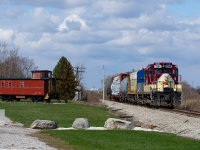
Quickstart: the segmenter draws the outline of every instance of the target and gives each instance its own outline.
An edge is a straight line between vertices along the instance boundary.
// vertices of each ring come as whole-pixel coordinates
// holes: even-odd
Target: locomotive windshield
[[[155,69],[155,74],[157,74],[162,73],[162,69]]]
[[[163,73],[171,73],[171,69],[163,69]]]
[[[155,69],[155,74],[166,73],[171,73],[171,69]]]

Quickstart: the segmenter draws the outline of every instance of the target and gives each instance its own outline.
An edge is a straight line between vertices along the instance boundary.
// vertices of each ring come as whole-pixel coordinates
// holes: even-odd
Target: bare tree
[[[200,94],[200,86],[197,86],[196,89],[199,94]]]
[[[5,74],[5,65],[6,67],[5,63],[6,59],[7,61],[8,56],[8,52],[7,47],[8,43],[6,42],[0,42],[0,74],[1,76],[0,77],[3,77],[3,74]]]
[[[199,89],[200,89],[199,87],[195,88],[192,87],[187,81],[183,81],[182,84],[182,99],[181,104],[183,108],[194,110],[200,110],[200,103],[199,99],[200,101]]]
[[[25,69],[28,68],[29,72],[29,76],[31,72],[29,71],[36,69],[37,69],[33,60],[26,57],[18,56],[18,52],[20,48],[19,46],[8,47],[8,43],[6,42],[0,42],[0,77],[3,78],[18,78],[25,77],[26,75]]]
[[[80,86],[81,84],[81,82],[84,78],[85,69],[86,69],[84,64],[82,63],[83,64],[78,63],[76,66],[77,67],[73,67],[74,69],[75,74],[76,78],[76,82],[77,80]]]

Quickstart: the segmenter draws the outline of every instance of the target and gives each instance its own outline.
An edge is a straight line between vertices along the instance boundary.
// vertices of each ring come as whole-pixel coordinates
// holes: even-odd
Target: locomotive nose
[[[160,78],[159,78],[157,82],[158,90],[166,92],[170,91],[173,87],[174,89],[174,81],[171,76],[167,73],[163,73],[165,74],[162,74]]]

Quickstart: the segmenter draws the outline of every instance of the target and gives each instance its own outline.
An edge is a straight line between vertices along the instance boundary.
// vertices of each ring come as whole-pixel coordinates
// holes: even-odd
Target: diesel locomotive
[[[15,100],[19,101],[21,99],[27,99],[29,96],[33,102],[36,101],[41,101],[45,100],[49,103],[52,97],[57,98],[58,98],[58,94],[56,91],[56,81],[57,79],[52,77],[52,72],[48,70],[33,70],[35,71],[31,71],[31,78],[0,78],[0,94],[2,101],[8,100],[11,101]]]
[[[107,95],[110,99],[111,100],[122,101],[126,101],[135,103],[148,104],[153,106],[174,107],[179,107],[181,103],[182,96],[182,92],[181,75],[177,74],[179,73],[177,66],[171,63],[162,62],[160,63],[149,64],[147,67],[143,67],[138,70],[131,72],[125,73],[121,73],[121,74],[117,76],[113,76],[113,80],[111,84],[107,87]]]

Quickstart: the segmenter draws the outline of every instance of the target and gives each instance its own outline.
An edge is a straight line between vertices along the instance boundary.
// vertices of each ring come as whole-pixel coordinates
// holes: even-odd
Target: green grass
[[[96,149],[103,150],[111,149],[116,150],[131,150],[136,149],[140,150],[145,149],[153,149],[151,150],[159,149],[164,150],[164,149],[185,150],[189,150],[200,149],[200,141],[197,141],[185,138],[182,138],[172,134],[167,133],[149,132],[129,130],[114,130],[94,131],[82,130],[56,131],[50,130],[48,131],[43,131],[43,133],[46,133],[54,137],[61,139],[66,142],[64,143],[67,145],[71,145],[73,148],[85,150],[92,150]]]
[[[110,149],[172,149],[200,149],[200,141],[179,137],[172,134],[164,133],[151,132],[137,131],[123,130],[101,131],[73,130],[64,131],[48,130],[42,132],[51,136],[59,139],[65,141],[65,144],[77,149],[103,149],[101,150]],[[64,104],[53,104],[31,103],[0,103],[0,109],[5,109],[6,116],[10,118],[14,121],[22,123],[28,128],[32,122],[37,119],[46,120],[51,120],[57,122],[59,127],[71,127],[73,123],[76,118],[88,118],[90,126],[103,127],[105,122],[109,118],[118,118],[107,112],[109,109],[90,106],[71,102]]]
[[[106,108],[100,108],[92,106],[85,105],[74,103],[76,102],[68,102],[70,103],[62,104],[54,104],[34,103],[0,103],[0,109],[5,109],[6,116],[10,118],[14,121],[22,123],[27,127],[29,127],[33,121],[37,119],[42,120],[50,120],[55,121],[58,125],[58,127],[71,127],[73,123],[76,118],[88,118],[91,127],[92,126],[104,126],[105,121],[110,117],[117,117],[113,115],[108,113]]]

